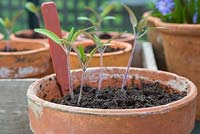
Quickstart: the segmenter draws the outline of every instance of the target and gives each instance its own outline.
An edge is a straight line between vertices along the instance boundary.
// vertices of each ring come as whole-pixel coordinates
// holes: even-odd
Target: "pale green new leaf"
[[[6,26],[4,19],[0,18],[0,23],[3,27],[7,27]]]
[[[132,26],[135,27],[137,26],[137,19],[134,13],[127,5],[123,5],[124,7],[127,11],[129,15]]]
[[[109,4],[109,5],[105,7],[100,15],[102,16],[100,17],[104,17],[111,12],[114,8],[114,4]]]
[[[105,20],[115,20],[117,18],[113,16],[106,16],[102,19]]]
[[[25,4],[25,8],[29,11],[35,14],[38,14],[38,10],[39,11],[37,7],[34,3],[30,2],[28,2]]]
[[[79,30],[75,33],[74,34],[71,41],[73,42],[77,39],[80,34],[82,34],[83,30]]]
[[[77,18],[78,20],[89,21],[92,25],[96,25],[95,24],[94,20],[91,19],[87,17],[82,16]]]
[[[60,45],[62,45],[62,42],[60,38],[54,33],[48,30],[44,29],[34,29],[35,32],[37,32],[46,36],[52,40],[56,43]]]

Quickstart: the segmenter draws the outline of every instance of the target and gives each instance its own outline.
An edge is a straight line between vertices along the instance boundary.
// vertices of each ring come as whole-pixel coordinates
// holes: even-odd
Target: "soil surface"
[[[73,101],[70,96],[71,95],[67,95],[60,100],[53,100],[50,102],[58,103],[64,105],[76,106],[81,107],[89,108],[108,109],[125,109],[144,108],[151,107],[155,106],[164,105],[174,101],[176,101],[182,98],[188,94],[185,92],[179,92],[167,87],[162,86],[162,85],[157,82],[153,83],[144,83],[142,84],[142,88],[139,88],[137,85],[133,85],[133,86],[129,88],[125,88],[125,90],[121,90],[118,88],[112,88],[108,87],[103,90],[98,91],[98,89],[86,86],[84,87],[83,94],[81,101],[79,105],[77,105],[77,103],[79,92],[79,88],[75,90],[74,95],[75,93],[75,98]]]
[[[16,32],[15,36],[20,38],[33,39],[46,39],[47,37],[38,33],[37,33],[33,31],[24,33],[17,34]]]
[[[16,52],[27,51],[31,49],[23,49],[19,50],[15,48],[11,48],[7,49],[5,46],[3,49],[0,49],[0,52]]]
[[[124,48],[123,49],[121,48],[113,48],[109,46],[107,46],[104,52],[105,53],[114,52],[122,50],[123,52]],[[89,53],[97,46],[95,45],[92,45],[88,46],[84,48],[85,52],[85,53]],[[96,53],[99,53],[99,51],[96,51]]]

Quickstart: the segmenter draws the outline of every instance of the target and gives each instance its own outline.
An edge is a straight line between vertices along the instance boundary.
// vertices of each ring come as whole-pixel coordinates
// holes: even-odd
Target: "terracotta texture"
[[[134,43],[134,35],[130,33],[123,33],[121,36],[121,38],[118,38],[114,39],[114,40],[122,42],[126,42],[132,44]],[[90,40],[83,35],[80,35],[78,39],[78,41],[81,41]],[[115,36],[121,33],[118,32],[106,32],[112,36]],[[103,33],[101,32],[97,32],[97,34]]]
[[[177,75],[170,73],[158,71],[152,71],[144,69],[136,69],[131,68],[127,82],[127,86],[133,82],[133,77],[135,76],[134,83],[139,84],[139,79],[143,79],[147,82],[151,82],[158,79],[162,84],[170,86],[175,89],[188,92],[187,96],[180,100],[164,105],[150,108],[132,109],[96,109],[67,106],[55,104],[48,101],[60,97],[59,87],[56,82],[55,75],[51,75],[36,81],[29,88],[27,93],[28,99],[30,126],[34,134],[109,134],[190,134],[194,126],[196,105],[197,90],[191,81]],[[104,68],[103,87],[110,86],[114,87],[121,86],[121,80],[126,68],[116,68]],[[97,87],[98,84],[99,68],[90,68],[87,72],[85,81],[87,85]],[[82,71],[78,70],[72,70],[74,86],[75,87],[79,85]]]
[[[148,35],[148,39],[152,44],[155,55],[156,61],[159,69],[162,70],[167,70],[165,57],[164,50],[163,46],[162,41],[161,35],[159,31],[155,29],[151,30],[146,34]],[[146,17],[147,17],[148,25],[148,27],[156,27],[155,23],[157,22],[155,21],[159,21],[159,18],[151,16],[149,16],[149,12],[145,12],[143,16]]]
[[[4,37],[4,35],[0,33],[0,39],[1,41]]]
[[[6,43],[10,43],[11,48],[15,48],[18,50],[29,49],[25,51],[13,52],[0,52],[0,78],[22,78],[33,77],[37,77],[43,74],[48,70],[50,62],[49,63],[50,59],[49,51],[48,53],[49,48],[48,44],[40,42],[28,42],[22,41],[24,42],[16,41],[0,41],[0,49],[4,48]]]
[[[198,89],[197,110],[197,119],[199,119],[200,121],[200,25],[184,24],[174,24],[166,23],[159,21],[155,24],[158,26],[166,27],[168,29],[166,30],[162,30],[162,35],[167,64],[169,71],[172,72],[179,74],[186,77],[190,79],[194,82]]]
[[[112,41],[111,44],[115,44],[109,47],[114,47],[125,48],[125,50],[121,50],[116,52],[104,53],[103,56],[103,62],[104,66],[127,66],[129,57],[130,57],[130,54],[132,47],[129,43],[122,42],[116,41]],[[70,54],[71,68],[73,69],[77,69],[81,68],[79,59],[78,58],[76,53],[75,52],[71,52]],[[92,58],[90,62],[89,63],[89,67],[95,67],[100,66],[100,54],[96,53]],[[94,45],[93,41],[89,40],[84,40],[86,41],[78,41],[73,45],[83,45],[83,47],[85,47],[89,45]]]

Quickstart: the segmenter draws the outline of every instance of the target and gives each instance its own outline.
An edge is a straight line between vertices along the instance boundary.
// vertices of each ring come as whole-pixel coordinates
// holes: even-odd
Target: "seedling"
[[[102,42],[100,38],[98,36],[90,34],[91,33],[85,33],[84,31],[84,35],[91,39],[91,41],[92,39],[98,49],[100,56],[100,70],[99,77],[98,86],[98,90],[102,89],[101,88],[102,83],[103,67],[103,54],[105,51],[108,45],[109,46],[113,44],[110,44],[111,41],[116,38],[122,35],[121,34],[121,33],[115,36],[114,36],[107,41],[106,42]]]
[[[85,53],[84,49],[82,45],[81,45],[77,47],[73,46],[74,51],[76,52],[78,57],[81,64],[82,69],[83,73],[82,72],[81,82],[80,91],[77,103],[79,105],[81,100],[83,88],[84,84],[85,74],[87,70],[88,65],[90,60],[97,50],[99,48],[103,46],[95,47],[89,54],[89,55]]]
[[[122,90],[124,90],[124,86],[125,88],[127,78],[131,64],[132,60],[133,60],[133,56],[135,49],[138,38],[139,40],[142,37],[150,30],[161,28],[163,27],[157,27],[147,28],[147,17],[143,18],[142,19],[138,21],[134,13],[128,6],[124,5],[123,5],[127,12],[128,12],[130,18],[131,26],[132,24],[133,33],[135,38],[133,48],[131,52],[131,55],[130,55],[127,67],[125,74],[123,78],[121,89]]]
[[[113,20],[116,18],[113,16],[108,16],[109,13],[114,9],[115,5],[114,4],[110,4],[104,8],[102,12],[99,13],[94,9],[90,7],[86,7],[86,9],[90,11],[95,17],[96,18],[83,16],[82,17],[78,17],[78,21],[79,20],[87,21],[91,23],[94,28],[95,26],[95,31],[97,32],[101,30],[102,25],[104,21],[109,20]]]
[[[2,18],[0,16],[0,24],[4,27],[6,34],[7,39],[8,41],[11,33],[12,33],[13,29],[14,26],[18,18],[24,14],[24,10],[19,10],[21,11],[18,11],[12,19],[6,18],[8,17]],[[6,45],[6,51],[8,52],[10,49],[10,45],[8,42]]]
[[[41,21],[40,10],[41,12],[40,6],[36,6],[35,4],[31,2],[27,2],[25,5],[25,8],[30,12],[34,14],[35,14],[35,17],[36,15],[38,22],[40,28],[41,25]]]
[[[74,99],[73,87],[71,74],[70,71],[70,57],[69,55],[71,50],[73,46],[73,44],[77,38],[83,31],[87,30],[87,29],[75,31],[72,27],[67,37],[60,38],[54,33],[48,30],[44,29],[35,29],[34,31],[44,35],[51,39],[52,40],[56,43],[58,44],[63,48],[67,55],[67,63],[68,69],[67,67],[69,82],[70,87],[69,85],[70,90],[69,88],[70,94],[72,99]]]

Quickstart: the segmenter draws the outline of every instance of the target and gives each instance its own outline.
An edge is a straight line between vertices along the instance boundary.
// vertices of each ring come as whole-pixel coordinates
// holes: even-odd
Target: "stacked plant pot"
[[[0,41],[0,68],[0,78],[20,78],[37,77],[43,75],[48,69],[50,65],[50,56],[48,51],[49,49],[49,45],[43,42],[36,42],[16,41],[7,41],[1,40],[3,41]],[[11,50],[7,51],[5,48],[9,43],[9,49]]]
[[[200,39],[199,41],[200,35],[200,25],[198,24],[179,24],[165,23],[160,20],[156,22],[156,26],[163,27],[164,27],[168,30],[159,30],[162,34],[163,44],[166,58],[167,66],[169,71],[186,77],[190,79],[194,82],[198,89],[197,106],[197,119],[200,120],[200,68]]]

